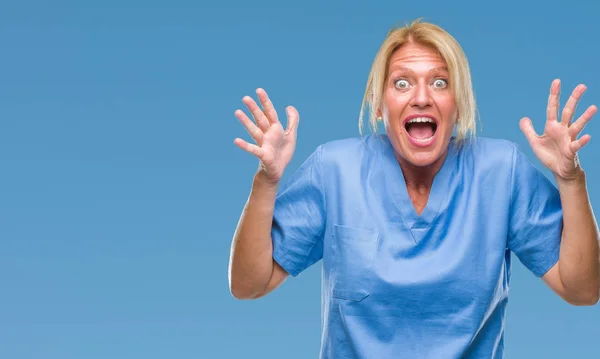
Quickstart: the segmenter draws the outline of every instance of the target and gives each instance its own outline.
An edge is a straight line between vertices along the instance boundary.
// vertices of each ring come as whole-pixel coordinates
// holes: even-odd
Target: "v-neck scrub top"
[[[418,215],[409,197],[403,175],[387,135],[373,135],[335,141],[319,146],[280,189],[276,200],[272,230],[273,257],[290,275],[295,276],[322,259],[322,337],[320,359],[362,358],[487,358],[504,358],[504,326],[511,271],[511,251],[535,275],[540,277],[558,261],[562,227],[562,210],[557,188],[533,166],[515,144],[504,140],[478,137],[459,145],[451,141],[446,159],[435,177],[425,209]]]

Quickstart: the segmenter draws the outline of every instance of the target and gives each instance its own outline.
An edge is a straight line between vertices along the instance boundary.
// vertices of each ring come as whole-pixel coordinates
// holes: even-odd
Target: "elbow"
[[[593,306],[597,305],[600,301],[600,295],[597,291],[594,296],[592,298],[587,305],[589,306]]]
[[[245,293],[238,290],[235,290],[230,288],[230,293],[233,298],[239,300],[247,300],[252,298]]]
[[[248,300],[257,299],[265,295],[262,291],[257,291],[247,286],[239,284],[235,281],[229,280],[229,290],[232,297],[238,300]]]
[[[243,300],[247,299],[247,297],[246,293],[245,293],[236,287],[237,286],[232,285],[231,281],[230,280],[229,288],[230,294],[234,299]]]
[[[598,304],[600,300],[600,290],[597,286],[594,290],[584,293],[580,293],[576,295],[571,296],[568,298],[564,298],[566,302],[572,305],[577,306],[594,306]]]
[[[249,291],[248,291],[234,281],[230,278],[229,281],[229,290],[232,297],[239,300],[245,300],[250,299]]]
[[[238,300],[248,300],[257,299],[263,296],[259,293],[237,288],[232,286],[230,286],[230,293],[232,297]]]
[[[600,300],[600,290],[598,289],[597,289],[589,295],[584,298],[583,298],[581,306],[594,306],[598,304]]]
[[[598,304],[599,300],[598,296],[593,296],[595,297],[581,298],[567,300],[568,303],[574,306],[594,306]]]

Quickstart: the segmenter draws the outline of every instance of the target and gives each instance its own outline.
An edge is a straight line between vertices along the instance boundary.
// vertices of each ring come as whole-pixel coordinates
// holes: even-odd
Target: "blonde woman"
[[[538,136],[527,118],[521,119],[521,128],[541,163],[553,172],[558,186],[552,185],[510,141],[476,137],[475,104],[467,58],[454,38],[436,25],[417,21],[390,32],[377,54],[368,79],[360,122],[368,110],[368,121],[374,129],[381,120],[386,133],[330,142],[320,146],[282,186],[279,181],[294,152],[299,115],[293,107],[287,107],[288,125],[285,131],[264,89],[256,90],[262,107],[246,96],[243,100],[254,117],[254,122],[240,110],[235,113],[256,143],[252,144],[236,138],[235,144],[257,157],[260,165],[233,240],[229,270],[231,293],[238,299],[259,298],[276,289],[289,275],[296,276],[321,259],[323,266],[323,328],[321,358],[503,358],[504,348],[504,323],[509,286],[511,253],[567,302],[576,305],[595,305],[600,294],[598,228],[588,199],[585,175],[576,154],[590,139],[590,135],[578,136],[598,108],[591,106],[576,120],[573,112],[586,86],[577,86],[560,115],[558,107],[559,80],[552,81],[544,133]]]

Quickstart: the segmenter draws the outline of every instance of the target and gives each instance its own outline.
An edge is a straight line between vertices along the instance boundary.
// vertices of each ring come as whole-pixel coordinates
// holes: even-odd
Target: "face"
[[[390,60],[389,75],[384,87],[382,115],[384,120],[386,132],[398,155],[400,161],[417,167],[431,166],[442,161],[452,135],[457,114],[457,110],[453,93],[449,85],[449,74],[446,63],[436,51],[426,46],[414,43],[407,43],[394,52]]]

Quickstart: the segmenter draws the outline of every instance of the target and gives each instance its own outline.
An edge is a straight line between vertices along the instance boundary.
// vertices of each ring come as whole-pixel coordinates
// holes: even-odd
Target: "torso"
[[[365,146],[359,158],[347,155],[349,143],[343,144],[345,153],[337,153],[336,143],[331,144],[324,159],[326,163],[327,223],[323,253],[324,339],[321,358],[501,358],[503,351],[503,321],[508,292],[510,254],[507,250],[506,233],[510,180],[510,148],[504,141],[482,140],[481,146],[494,148],[484,161],[471,150],[453,150],[447,158],[428,193],[408,190],[387,138],[368,137],[366,144],[356,142],[356,151]]]

